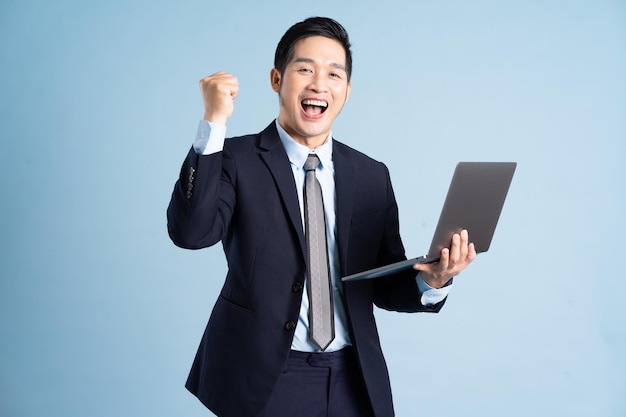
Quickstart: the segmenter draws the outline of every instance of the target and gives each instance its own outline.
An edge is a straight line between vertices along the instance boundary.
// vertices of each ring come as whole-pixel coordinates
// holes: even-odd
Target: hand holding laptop
[[[517,164],[513,162],[459,162],[456,167],[428,253],[422,256],[404,260],[344,276],[341,281],[353,281],[383,277],[411,268],[421,271],[425,282],[435,288],[443,286],[453,276],[459,273],[475,258],[477,253],[486,252],[489,248]],[[471,244],[466,230],[472,230],[472,242]]]
[[[459,275],[476,257],[476,251],[473,243],[469,242],[468,230],[463,230],[458,234],[453,235],[450,249],[444,247],[441,251],[439,262],[427,263],[415,263],[412,268],[421,272],[422,279],[430,286],[434,288],[441,288],[453,277]]]

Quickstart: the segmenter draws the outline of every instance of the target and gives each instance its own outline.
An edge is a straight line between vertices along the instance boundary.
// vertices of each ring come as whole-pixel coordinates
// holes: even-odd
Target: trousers
[[[354,352],[351,346],[336,352],[322,353],[312,353],[291,351],[285,367],[260,417],[373,417],[373,412],[360,369]]]

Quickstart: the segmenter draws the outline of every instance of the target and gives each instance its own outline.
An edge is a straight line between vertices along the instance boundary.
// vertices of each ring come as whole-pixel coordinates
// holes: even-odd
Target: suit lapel
[[[278,135],[274,122],[261,133],[259,144],[261,151],[260,156],[270,171],[273,177],[278,189],[289,218],[298,236],[302,253],[305,257],[306,245],[296,187],[293,175],[288,157]]]
[[[296,187],[288,157],[278,135],[274,121],[261,134],[259,144],[261,157],[273,176],[289,218],[298,236],[302,253],[306,260],[306,244]],[[356,184],[357,167],[344,146],[333,140],[333,162],[335,173],[336,213],[337,231],[337,242],[342,273],[347,265],[348,243]]]
[[[356,183],[357,167],[344,147],[335,141],[333,143],[333,163],[335,171],[336,207],[337,237],[337,241],[339,252],[341,270],[343,275],[347,263],[348,243],[352,215]]]

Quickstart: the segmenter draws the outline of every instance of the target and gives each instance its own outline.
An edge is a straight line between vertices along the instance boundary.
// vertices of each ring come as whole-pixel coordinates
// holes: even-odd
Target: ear
[[[275,68],[271,68],[273,69],[270,72],[270,78],[271,86],[274,92],[279,92],[280,88],[281,75],[279,70]]]

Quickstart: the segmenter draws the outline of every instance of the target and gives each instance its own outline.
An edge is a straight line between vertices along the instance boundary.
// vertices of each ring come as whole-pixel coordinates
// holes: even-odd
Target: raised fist
[[[237,78],[230,74],[221,71],[200,80],[199,82],[200,88],[203,98],[205,110],[204,115],[204,119],[214,123],[225,125],[228,118],[232,115],[234,107],[234,100],[238,94],[239,86]]]

